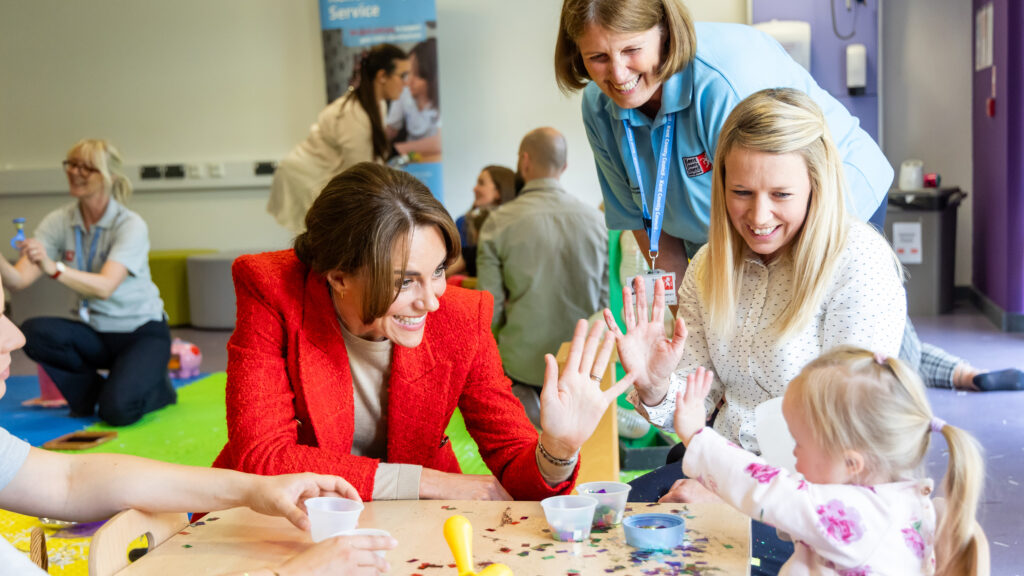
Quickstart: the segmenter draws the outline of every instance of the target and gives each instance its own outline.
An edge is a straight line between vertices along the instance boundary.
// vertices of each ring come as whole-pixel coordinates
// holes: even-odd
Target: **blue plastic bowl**
[[[672,549],[682,544],[685,532],[685,520],[675,515],[653,513],[649,514],[639,514],[626,517],[623,521],[623,528],[627,543],[636,548],[650,550],[667,550]]]

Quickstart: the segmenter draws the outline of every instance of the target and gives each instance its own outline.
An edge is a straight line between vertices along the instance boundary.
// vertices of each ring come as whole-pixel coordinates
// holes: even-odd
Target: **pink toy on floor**
[[[171,350],[171,356],[168,367],[170,377],[177,379],[182,379],[195,377],[199,375],[202,356],[199,348],[192,343],[176,338],[172,341]]]

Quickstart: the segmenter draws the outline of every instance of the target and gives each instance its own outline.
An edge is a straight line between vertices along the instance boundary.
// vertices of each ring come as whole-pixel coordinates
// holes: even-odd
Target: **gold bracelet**
[[[575,462],[575,455],[569,459],[564,459],[558,458],[550,454],[544,447],[539,438],[538,440],[538,448],[542,456],[551,464],[564,467],[573,465]]]

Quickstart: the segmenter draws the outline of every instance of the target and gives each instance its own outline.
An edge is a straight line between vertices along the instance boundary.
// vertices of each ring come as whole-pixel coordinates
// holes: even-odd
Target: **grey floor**
[[[979,519],[990,543],[993,575],[1024,575],[1024,494],[1020,485],[1024,482],[1024,392],[967,393],[932,389],[929,394],[935,414],[948,422],[971,432],[981,443],[985,451],[986,471],[985,491],[979,511]],[[915,325],[922,340],[944,348],[982,368],[997,369],[1013,366],[1024,369],[1024,334],[1002,333],[968,304],[955,308],[952,314],[927,318],[914,318]],[[936,435],[928,459],[928,473],[938,483],[944,473],[946,464],[946,444]]]
[[[929,390],[935,413],[949,422],[973,433],[983,445],[986,453],[987,473],[986,488],[979,514],[979,518],[989,540],[992,554],[992,575],[1024,575],[1024,494],[1020,485],[1024,480],[1024,392],[967,393],[944,390]],[[944,348],[983,368],[996,369],[1013,366],[1024,368],[1024,334],[1008,334],[999,331],[973,308],[964,304],[945,316],[914,318],[917,330],[923,340]],[[174,329],[174,335],[196,343],[203,352],[203,372],[226,370],[227,358],[225,347],[231,332],[188,329]],[[937,435],[928,459],[928,473],[938,483],[946,469],[945,444]],[[15,352],[11,374],[36,374],[35,365],[20,352]]]

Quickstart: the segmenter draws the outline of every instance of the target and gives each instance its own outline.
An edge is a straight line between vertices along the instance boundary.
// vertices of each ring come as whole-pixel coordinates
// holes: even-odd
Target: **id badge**
[[[647,303],[649,307],[653,305],[655,280],[661,282],[664,288],[666,305],[677,305],[677,289],[675,279],[675,273],[658,270],[652,270],[638,276],[643,278],[647,299]],[[635,290],[633,287],[633,279],[630,279],[630,289],[633,296],[635,296]]]
[[[82,300],[78,309],[78,315],[82,321],[84,323],[88,324],[90,319],[90,314],[87,302]]]

